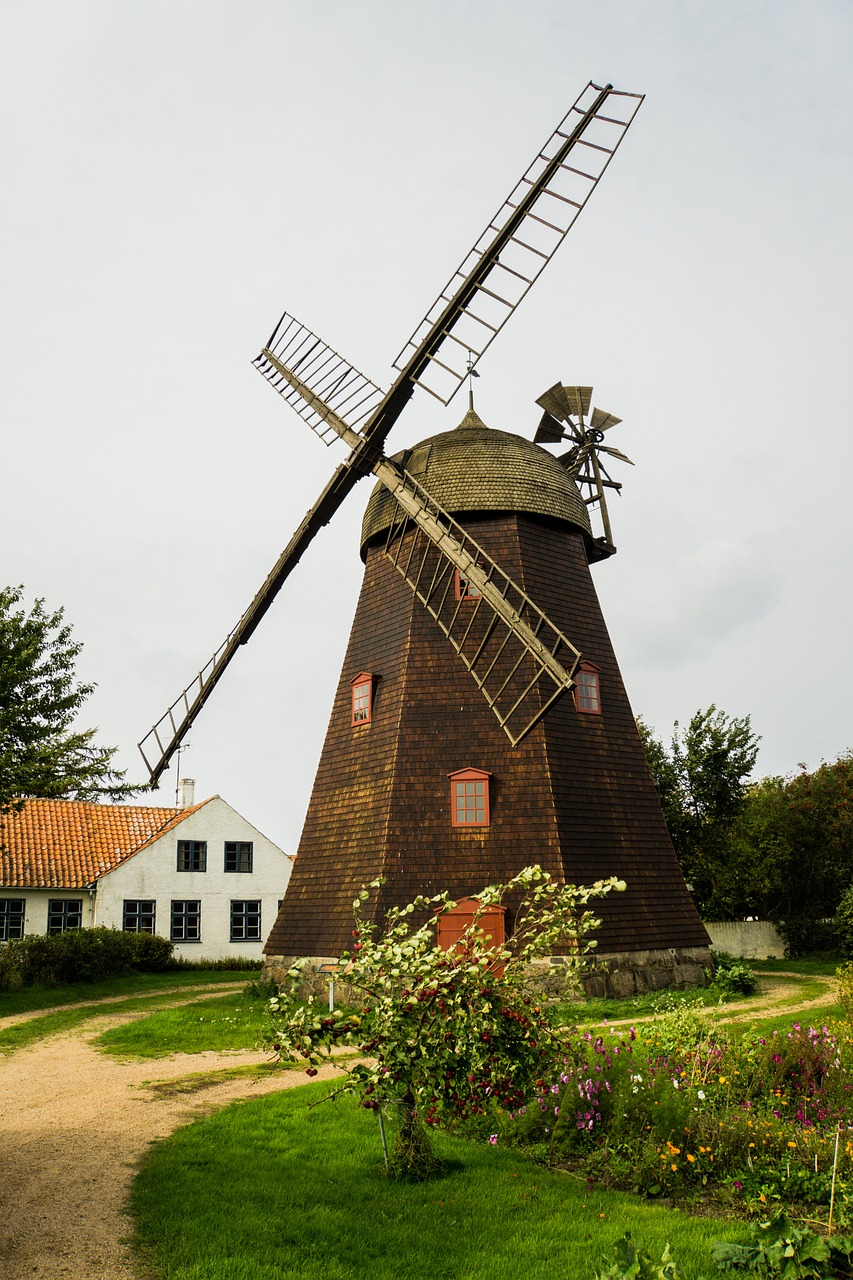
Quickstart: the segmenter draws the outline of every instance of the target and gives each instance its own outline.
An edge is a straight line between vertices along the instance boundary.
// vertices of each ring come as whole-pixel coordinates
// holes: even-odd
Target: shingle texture
[[[573,524],[591,539],[591,528],[587,509],[578,489],[556,458],[539,446],[519,436],[487,428],[473,411],[469,411],[457,429],[434,436],[395,458],[412,471],[415,478],[445,510],[457,516],[466,512],[502,511],[535,514]],[[363,521],[361,542],[363,559],[368,543],[389,527],[398,507],[393,497],[379,484],[370,498]]]
[[[539,512],[470,514],[477,503],[460,490],[461,498],[439,500],[466,515],[459,520],[600,671],[602,715],[579,714],[570,694],[562,697],[515,750],[510,745],[472,679],[445,638],[376,543],[367,538],[364,581],[291,881],[280,914],[264,950],[271,955],[336,956],[351,943],[352,900],[361,885],[381,875],[386,878],[378,908],[444,889],[461,899],[538,861],[560,880],[584,883],[614,874],[627,880],[627,893],[612,895],[602,904],[598,946],[605,952],[708,946],[708,939],[680,873],[592,581],[583,531],[572,510],[558,518]],[[485,829],[452,827],[448,773],[470,766],[490,773],[491,825]],[[376,674],[371,723],[351,726],[350,680],[364,670]],[[501,457],[503,434],[465,425],[453,434],[465,449],[465,436],[489,437]]]
[[[12,888],[81,888],[89,885],[177,825],[209,801],[182,809],[159,807],[107,805],[66,800],[29,799],[20,811],[0,817],[0,886]]]

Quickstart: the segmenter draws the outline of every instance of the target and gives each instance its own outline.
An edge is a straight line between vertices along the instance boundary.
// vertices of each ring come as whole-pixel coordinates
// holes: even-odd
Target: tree
[[[381,881],[362,889],[354,903],[355,923],[353,949],[341,957],[346,983],[358,999],[359,1013],[326,1013],[312,995],[306,1004],[298,1000],[303,966],[297,961],[280,993],[270,1002],[272,1027],[264,1041],[283,1063],[296,1054],[309,1063],[306,1074],[317,1075],[317,1064],[337,1046],[354,1045],[364,1057],[354,1065],[341,1063],[346,1074],[327,1097],[354,1094],[372,1111],[391,1106],[399,1116],[399,1130],[389,1171],[396,1176],[424,1177],[437,1170],[426,1126],[457,1122],[498,1108],[514,1110],[526,1102],[537,1084],[549,1079],[568,1055],[571,1029],[555,1026],[538,1001],[530,979],[530,962],[568,944],[566,979],[576,978],[584,954],[595,945],[588,935],[599,923],[586,908],[589,901],[626,886],[613,878],[587,887],[557,884],[539,867],[528,867],[507,884],[488,887],[477,895],[479,908],[452,951],[436,946],[436,920],[457,905],[445,894],[419,898],[405,907],[388,909],[383,928],[364,919],[364,906]],[[510,944],[498,948],[482,927],[483,915],[508,895],[514,900],[521,894]]]
[[[676,721],[668,749],[641,719],[637,722],[652,777],[658,789],[662,808],[683,873],[704,919],[725,918],[732,911],[724,889],[725,871],[730,853],[733,822],[744,805],[746,781],[757,759],[759,738],[751,729],[750,717],[729,717],[712,704],[706,711],[698,710],[683,731]]]
[[[75,679],[75,663],[83,645],[73,640],[70,627],[63,623],[64,610],[48,613],[41,598],[28,613],[20,606],[24,588],[0,588],[0,815],[20,806],[26,797],[123,800],[145,788],[124,782],[125,773],[114,768],[112,760],[116,748],[97,747],[94,740],[97,729],[76,730],[73,726],[79,711],[95,687]]]

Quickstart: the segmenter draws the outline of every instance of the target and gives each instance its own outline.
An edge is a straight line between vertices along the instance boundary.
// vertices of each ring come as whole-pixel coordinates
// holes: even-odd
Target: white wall
[[[171,900],[201,900],[201,942],[175,943],[175,955],[194,960],[242,956],[261,959],[263,945],[275,919],[289,879],[292,864],[288,856],[220,798],[215,797],[161,838],[98,881],[95,924],[122,929],[124,900],[152,899],[156,900],[156,934],[170,937]],[[230,905],[232,900],[261,901],[261,938],[255,942],[231,942],[230,937]],[[178,872],[177,867],[178,839],[207,842],[207,870],[203,872]],[[253,845],[253,869],[251,873],[224,872],[224,845],[226,841],[251,841]]]
[[[83,927],[91,927],[95,922],[95,894],[86,889],[41,889],[27,888],[21,889],[0,887],[0,897],[17,900],[24,899],[26,903],[25,912],[24,933],[45,935],[47,931],[48,900],[79,900],[82,904],[82,919]]]

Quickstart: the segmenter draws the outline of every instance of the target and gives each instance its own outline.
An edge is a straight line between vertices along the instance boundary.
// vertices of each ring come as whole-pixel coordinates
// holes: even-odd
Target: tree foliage
[[[78,713],[95,686],[75,680],[75,664],[82,647],[63,620],[64,610],[49,613],[40,598],[29,612],[21,607],[23,588],[0,588],[0,815],[17,806],[27,797],[122,800],[144,788],[125,783],[124,773],[113,768],[114,748],[95,745],[96,728],[80,730],[74,727]]]
[[[752,730],[750,717],[731,717],[714,706],[696,712],[684,730],[676,721],[668,747],[654,737],[654,733],[641,719],[637,722],[652,777],[658,789],[663,812],[683,872],[704,919],[726,919],[731,910],[730,893],[726,888],[726,872],[729,865],[734,821],[744,807],[747,780],[757,760],[759,738]]]
[[[757,755],[758,738],[752,731],[749,717],[731,718],[713,707],[696,713],[684,731],[676,724],[668,747],[639,719],[638,727],[680,865],[705,920],[756,918],[773,920],[782,928],[790,955],[834,946],[837,942],[825,922],[838,914],[841,944],[847,954],[853,954],[853,758],[851,751],[809,773],[805,768],[789,778],[773,776],[747,783]]]
[[[359,999],[357,1013],[327,1013],[313,996],[304,1004],[298,999],[303,966],[297,961],[279,995],[270,1002],[272,1022],[266,1043],[282,1062],[297,1054],[308,1063],[307,1075],[317,1075],[317,1066],[336,1046],[353,1045],[363,1057],[353,1065],[344,1063],[345,1076],[328,1095],[355,1094],[369,1110],[392,1107],[400,1121],[393,1171],[408,1176],[430,1173],[430,1145],[425,1126],[453,1123],[497,1109],[518,1109],[566,1057],[570,1030],[553,1024],[531,988],[530,962],[568,944],[567,980],[576,977],[585,953],[596,944],[588,935],[599,923],[586,904],[625,884],[612,878],[587,887],[558,884],[539,867],[529,867],[507,884],[488,887],[477,895],[479,907],[453,950],[441,950],[436,943],[436,920],[457,905],[444,893],[387,911],[383,928],[365,919],[365,906],[382,881],[363,888],[354,903],[355,921],[353,949],[341,957],[346,983]],[[510,944],[497,946],[483,928],[484,912],[521,893]]]

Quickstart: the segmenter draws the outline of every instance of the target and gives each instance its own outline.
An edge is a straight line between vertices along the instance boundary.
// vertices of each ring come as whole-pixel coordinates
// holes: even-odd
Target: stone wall
[[[601,997],[624,998],[666,989],[686,989],[707,984],[712,963],[709,948],[695,947],[612,953],[595,953],[587,959],[587,972],[580,978],[587,997],[597,998]]]
[[[666,989],[683,989],[706,985],[712,962],[708,948],[675,948],[619,953],[594,954],[587,958],[587,972],[579,979],[586,996],[624,998]],[[532,965],[533,982],[545,1000],[571,999],[576,994],[564,957],[555,956]],[[319,999],[328,1000],[330,974],[320,972],[322,965],[336,963],[332,958],[312,957],[303,970],[302,996],[313,994]],[[281,982],[296,957],[266,956],[262,977]],[[356,1003],[362,998],[347,985],[344,974],[335,978],[335,1004]]]

